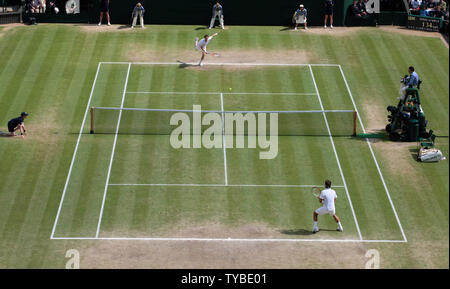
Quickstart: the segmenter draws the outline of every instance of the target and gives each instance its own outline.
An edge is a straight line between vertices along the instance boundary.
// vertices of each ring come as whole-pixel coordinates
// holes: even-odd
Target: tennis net
[[[202,134],[213,126],[220,125],[222,134],[245,135],[252,135],[255,131],[259,133],[266,130],[266,135],[270,133],[271,119],[276,119],[277,127],[279,136],[326,136],[330,135],[337,136],[347,136],[356,135],[357,128],[356,123],[357,115],[355,110],[317,110],[275,111],[237,111],[203,110],[152,109],[105,107],[91,107],[91,121],[90,134],[116,134],[157,135],[170,135],[174,129],[180,126],[181,122],[189,122],[189,134]],[[259,130],[262,125],[263,130]]]

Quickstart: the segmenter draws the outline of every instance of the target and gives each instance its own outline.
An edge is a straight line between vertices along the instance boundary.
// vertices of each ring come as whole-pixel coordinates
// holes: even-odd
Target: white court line
[[[246,184],[109,184],[109,186],[161,186],[188,187],[276,187],[297,188],[304,188],[321,187],[321,185],[266,185]],[[340,185],[333,185],[334,188],[344,188],[344,186]]]
[[[237,92],[229,93],[215,92],[169,92],[167,91],[161,92],[139,91],[130,91],[125,93],[130,94],[159,94],[190,95],[216,95],[220,93],[224,95],[296,95],[303,96],[301,95],[310,96],[314,96],[317,94],[315,93],[298,93],[286,92],[288,93],[278,92],[271,93],[265,92],[254,92],[256,93],[248,92],[241,92],[243,93]]]
[[[60,202],[57,213],[52,230],[51,237],[51,239],[54,235],[59,218],[63,202],[64,202],[65,197],[71,174],[77,153],[82,134],[87,116],[89,111],[91,101],[96,83],[100,69],[101,65],[101,62],[99,62],[98,65],[94,80],[92,86],[89,98],[84,115],[82,124],[79,133],[78,137],[71,162],[69,170],[64,187]]]
[[[217,62],[212,62],[208,63],[203,63],[204,66],[212,65],[219,66],[295,66],[312,66],[333,67],[338,67],[340,64],[300,64],[278,63],[231,63],[223,62],[225,63]],[[177,65],[186,64],[194,66],[198,66],[198,63],[193,63],[171,62],[132,62],[130,63],[134,65]],[[101,62],[103,64],[116,64],[121,65],[128,64],[131,62]]]
[[[369,147],[372,156],[376,166],[378,172],[383,184],[386,193],[395,216],[396,220],[401,231],[401,233],[405,242],[407,242],[407,239],[403,229],[401,223],[394,205],[389,192],[382,173],[375,155],[370,142],[368,138],[366,138],[366,141]],[[353,105],[360,123],[363,133],[366,133],[365,128],[362,121],[355,102],[350,89],[342,68],[339,64],[339,68],[347,89]]]
[[[112,166],[114,157],[118,134],[121,120],[122,113],[121,109],[119,113],[118,120],[115,135],[109,166],[104,191],[103,197],[102,204],[98,221],[97,229],[96,233],[96,237],[100,236],[99,235],[104,207],[105,202],[107,193],[110,176]],[[131,67],[131,63],[129,63],[125,82],[122,99],[121,104],[121,108],[123,108],[126,92],[129,76],[130,71]]]
[[[287,243],[312,242],[316,243],[319,242],[342,243],[405,243],[405,240],[372,240],[350,239],[291,239],[275,238],[271,239],[243,238],[168,238],[134,237],[67,237],[52,237],[53,240],[108,240],[131,241],[189,241],[212,242],[283,242]]]
[[[329,135],[329,136],[333,149],[337,162],[341,177],[343,182],[347,197],[349,201],[350,206],[359,236],[362,241],[362,237],[357,219],[353,207],[350,195],[349,194],[344,175],[341,166],[339,158],[337,153],[332,135],[329,126],[327,118],[325,112],[323,112],[323,115],[325,122]],[[323,104],[320,95],[311,65],[309,67],[314,84],[318,97],[320,104],[322,110],[324,110]]]
[[[223,93],[220,93],[221,103],[221,108],[222,126],[222,141],[223,145],[224,161],[224,167],[225,181],[225,185],[228,185],[227,168],[227,161],[226,150],[225,127],[224,108]]]

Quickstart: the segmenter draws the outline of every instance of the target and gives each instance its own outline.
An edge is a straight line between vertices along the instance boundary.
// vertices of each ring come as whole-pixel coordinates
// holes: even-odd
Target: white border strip
[[[327,118],[325,113],[324,111],[323,115],[325,122],[329,135],[329,136],[333,149],[337,162],[340,173],[345,189],[346,193],[350,206],[356,226],[360,240],[363,240],[360,230],[358,222],[355,214],[350,195],[349,194],[344,175],[342,170],[339,158],[337,153],[332,135],[329,126]],[[309,67],[314,84],[320,104],[322,111],[324,110],[323,104],[320,95],[311,65]]]
[[[370,142],[368,138],[366,138],[366,141],[369,147],[372,156],[376,166],[378,172],[389,200],[391,206],[395,216],[396,220],[401,231],[402,236],[404,241],[407,242],[407,239],[402,226],[396,210],[392,200],[388,189],[386,184],[382,173],[375,155]],[[359,120],[359,122],[364,133],[366,133],[363,123],[357,108],[353,97],[346,78],[342,68],[339,64],[339,68],[347,89],[355,110],[357,112],[357,116]]]
[[[88,102],[86,108],[82,123],[74,151],[69,170],[66,180],[61,198],[56,217],[55,218],[54,224],[52,229],[51,238],[53,238],[59,218],[63,202],[64,202],[65,197],[71,174],[77,153],[78,149],[85,123],[89,110],[91,101],[96,83],[99,73],[101,65],[101,62],[99,62],[97,68],[97,69],[94,80],[92,86]]]
[[[109,186],[166,186],[171,187],[169,186],[178,187],[279,187],[284,188],[282,187],[291,188],[304,188],[321,187],[321,185],[267,185],[245,184],[109,184]],[[340,185],[333,185],[334,188],[344,188],[344,186]]]
[[[104,191],[103,197],[102,204],[98,221],[97,229],[96,233],[96,237],[100,236],[99,235],[102,219],[104,208],[110,177],[111,170],[114,158],[115,151],[117,140],[120,125],[122,113],[122,110],[120,110],[118,118],[113,146],[107,175]],[[124,103],[125,99],[129,76],[131,67],[131,63],[129,63],[125,82],[122,99],[121,104],[121,108],[123,108]]]
[[[280,242],[289,243],[312,242],[316,243],[319,242],[342,243],[404,243],[407,241],[401,240],[371,240],[349,239],[290,239],[276,238],[272,239],[238,238],[158,238],[136,237],[135,238],[129,237],[101,237],[97,238],[91,237],[54,237],[51,239],[58,240],[110,240],[133,241],[190,241],[213,242]]]

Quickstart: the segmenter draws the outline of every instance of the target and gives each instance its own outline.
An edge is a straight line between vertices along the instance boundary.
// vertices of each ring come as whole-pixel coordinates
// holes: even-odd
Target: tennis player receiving
[[[202,53],[201,59],[199,63],[199,66],[202,66],[202,62],[204,59],[206,54],[208,54],[206,48],[209,43],[213,38],[214,37],[218,35],[218,33],[214,33],[216,34],[210,35],[212,36],[206,35],[199,41],[199,40],[197,37],[195,43],[195,47],[196,49],[201,51]]]
[[[337,230],[341,232],[344,231],[339,218],[335,213],[335,203],[337,196],[335,191],[331,189],[331,181],[326,179],[325,184],[325,189],[321,191],[319,197],[319,202],[323,204],[323,206],[314,211],[313,217],[314,221],[314,226],[312,232],[315,233],[319,231],[318,224],[318,216],[321,215],[330,214],[334,219],[337,222],[338,226]]]

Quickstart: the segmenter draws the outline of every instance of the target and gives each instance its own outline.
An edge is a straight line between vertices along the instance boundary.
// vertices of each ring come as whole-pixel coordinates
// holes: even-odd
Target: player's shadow
[[[278,231],[283,234],[290,235],[304,235],[302,236],[313,235],[312,230],[308,230],[302,229],[301,228],[299,229],[282,230]],[[335,231],[337,230],[327,229],[320,229],[320,231]]]
[[[189,67],[190,67],[199,66],[197,65],[196,65],[188,63],[178,60],[176,62],[180,63],[178,67],[182,69]]]
[[[285,27],[279,30],[282,31],[286,31],[294,29],[291,27]]]
[[[279,232],[283,234],[290,235],[311,235],[313,234],[311,230],[299,229],[291,229],[289,230],[280,230]]]
[[[194,29],[196,30],[207,30],[209,27],[202,26],[204,27],[198,27]]]

